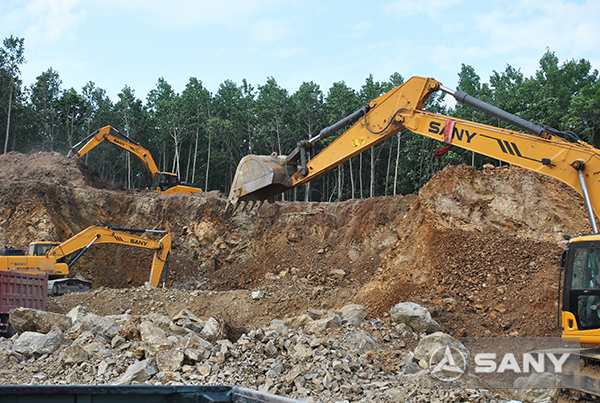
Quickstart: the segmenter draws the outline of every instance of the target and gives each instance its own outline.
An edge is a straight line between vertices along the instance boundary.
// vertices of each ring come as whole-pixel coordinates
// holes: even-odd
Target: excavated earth
[[[138,298],[118,290],[139,288],[148,280],[152,251],[137,248],[109,245],[92,247],[73,267],[73,275],[93,281],[95,292],[50,298],[48,310],[63,314],[81,304],[97,315],[146,314],[151,310],[172,317],[185,308],[201,317],[218,316],[250,328],[268,325],[272,320],[289,318],[305,313],[310,309],[338,309],[352,302],[366,306],[369,320],[389,321],[389,308],[400,302],[413,301],[427,308],[445,333],[455,336],[558,336],[557,322],[558,294],[558,264],[561,251],[557,243],[566,234],[590,233],[591,229],[583,201],[575,191],[556,180],[515,167],[488,167],[482,171],[466,166],[448,167],[438,174],[416,195],[382,197],[333,203],[275,202],[250,211],[231,211],[224,195],[215,192],[187,195],[160,195],[144,190],[126,190],[101,179],[93,168],[55,153],[40,153],[27,156],[13,152],[0,156],[0,245],[24,249],[30,241],[41,239],[61,241],[96,223],[171,231],[174,239],[165,292],[149,292]],[[252,299],[251,291],[264,291],[264,299]]]

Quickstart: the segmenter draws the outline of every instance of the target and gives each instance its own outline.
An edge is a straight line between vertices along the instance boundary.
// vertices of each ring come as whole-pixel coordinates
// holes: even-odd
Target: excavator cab
[[[60,244],[56,242],[38,241],[39,242],[33,242],[29,244],[28,249],[28,256],[43,256],[55,246]]]
[[[178,185],[179,183],[177,175],[171,173],[161,172],[163,173],[155,174],[151,189],[154,191],[160,190],[162,193],[168,189]]]
[[[600,339],[600,330],[593,329],[600,329],[600,235],[588,235],[575,238],[570,240],[563,264],[565,268],[565,277],[563,301],[563,325],[565,329],[565,335],[570,336],[580,335],[587,338],[587,342],[591,342],[591,338],[596,339],[596,344]]]

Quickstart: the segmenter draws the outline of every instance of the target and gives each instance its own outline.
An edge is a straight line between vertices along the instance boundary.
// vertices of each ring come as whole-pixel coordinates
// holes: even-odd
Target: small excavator
[[[177,175],[173,173],[159,171],[157,166],[149,151],[138,143],[112,126],[106,126],[91,134],[72,147],[67,156],[69,157],[73,156],[78,159],[105,140],[120,147],[136,156],[146,168],[147,178],[147,188],[153,191],[164,194],[177,193],[193,193],[202,192],[202,189],[198,187],[193,183],[180,181]],[[113,131],[121,137],[113,136],[110,131]],[[76,149],[84,144],[78,151]]]
[[[62,243],[45,241],[39,241],[29,244],[27,252],[22,249],[3,249],[0,254],[0,271],[9,271],[36,274],[47,274],[49,279],[48,284],[48,293],[55,296],[63,295],[68,292],[86,292],[92,288],[91,282],[75,278],[68,278],[69,270],[82,255],[94,244],[119,244],[154,250],[149,282],[152,286],[157,287],[162,273],[164,286],[168,269],[168,263],[171,250],[171,234],[163,230],[155,230],[136,228],[129,228],[100,224],[90,226]],[[154,233],[163,234],[162,238],[157,241],[136,235],[144,233]]]
[[[456,146],[558,179],[576,190],[584,198],[593,233],[571,237],[564,235],[566,245],[561,257],[559,272],[565,276],[562,286],[562,340],[590,344],[600,344],[600,239],[594,214],[600,214],[600,151],[580,139],[573,133],[540,126],[525,120],[462,92],[447,88],[432,78],[412,77],[408,81],[375,99],[352,114],[323,130],[313,138],[300,141],[295,149],[286,156],[274,153],[268,156],[248,155],[241,160],[237,168],[228,199],[235,207],[250,208],[265,201],[273,202],[277,195],[311,181],[356,155],[407,129],[415,133],[445,142],[446,146],[434,151],[437,158]],[[495,127],[422,110],[426,101],[435,91],[442,91],[454,97],[456,101],[468,105],[506,122],[523,132]],[[351,124],[353,125],[337,137],[331,144],[315,155],[313,145]],[[600,380],[582,376],[582,390],[600,396]],[[580,353],[583,358],[600,364],[600,348]],[[567,141],[562,137],[568,137],[573,141]]]

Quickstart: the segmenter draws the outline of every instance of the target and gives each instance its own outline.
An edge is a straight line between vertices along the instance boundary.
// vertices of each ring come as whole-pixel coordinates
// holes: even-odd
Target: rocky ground
[[[66,315],[79,305],[98,316],[125,315],[142,318],[154,314],[172,320],[184,309],[205,321],[212,317],[244,330],[251,343],[267,344],[271,339],[249,334],[271,334],[279,355],[267,357],[263,349],[242,351],[239,340],[231,341],[240,357],[229,356],[236,365],[211,361],[210,373],[199,360],[191,365],[187,357],[176,371],[157,371],[171,374],[151,377],[147,382],[237,383],[304,398],[337,400],[392,401],[397,390],[407,395],[401,400],[422,401],[497,400],[493,393],[461,388],[442,396],[439,388],[405,378],[397,383],[407,363],[406,356],[423,334],[399,331],[390,316],[390,308],[401,302],[415,302],[427,308],[444,333],[455,336],[559,336],[556,324],[559,249],[556,242],[564,235],[591,231],[581,197],[560,182],[515,167],[489,167],[481,172],[465,166],[449,167],[437,175],[418,194],[330,203],[277,202],[251,211],[231,213],[224,196],[214,192],[190,195],[162,195],[121,189],[100,179],[92,168],[50,152],[26,156],[11,152],[0,157],[0,244],[21,248],[42,236],[61,241],[96,223],[168,230],[175,236],[166,289],[146,289],[152,252],[111,245],[94,247],[73,267],[74,275],[91,280],[96,288],[92,293],[67,295],[49,300],[49,312]],[[12,369],[0,376],[1,383],[70,383],[87,373],[95,383],[102,359],[97,358],[74,365],[55,364],[50,372],[40,370],[64,352],[60,348],[45,357],[7,355]],[[336,312],[348,304],[361,304],[367,316],[358,324],[345,324],[317,334],[281,324],[313,311]],[[122,364],[111,352],[102,383],[116,381],[139,357],[134,356],[139,346],[131,341]],[[361,352],[342,342],[356,332],[365,332],[378,343],[373,352]],[[288,361],[289,349],[279,345],[287,341],[312,348],[311,362]],[[307,392],[283,378],[298,366]],[[333,371],[333,361],[347,360],[352,371]],[[321,389],[326,372],[332,380],[329,388]],[[82,334],[62,334],[72,344]],[[241,363],[257,371],[239,371]],[[260,299],[252,298],[252,292],[264,293]]]

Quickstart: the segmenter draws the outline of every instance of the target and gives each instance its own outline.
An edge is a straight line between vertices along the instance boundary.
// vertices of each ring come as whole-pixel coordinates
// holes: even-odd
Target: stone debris
[[[70,384],[231,385],[236,385],[309,402],[396,402],[499,402],[513,397],[482,389],[468,389],[462,384],[441,383],[418,365],[428,351],[445,342],[458,343],[454,338],[439,332],[429,335],[402,328],[395,323],[374,319],[365,323],[364,307],[355,304],[324,312],[313,310],[300,317],[272,321],[270,326],[246,330],[236,341],[223,338],[210,343],[207,328],[221,327],[222,319],[210,318],[205,321],[185,309],[171,319],[155,313],[139,317],[127,315],[100,317],[81,307],[74,308],[66,315],[59,315],[57,324],[70,319],[72,325],[63,332],[58,325],[47,333],[27,331],[0,341],[1,384],[57,385]],[[43,321],[58,315],[39,311],[26,313]],[[138,329],[139,337],[124,338],[122,329]],[[13,313],[21,318],[25,314],[21,311]]]

